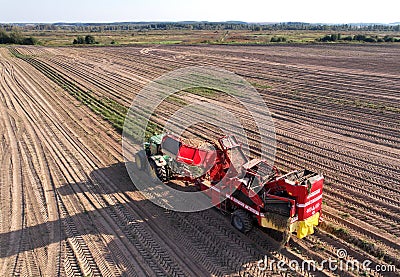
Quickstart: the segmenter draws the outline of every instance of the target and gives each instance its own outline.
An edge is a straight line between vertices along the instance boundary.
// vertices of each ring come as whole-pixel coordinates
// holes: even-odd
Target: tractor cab
[[[160,134],[158,135],[152,136],[146,144],[145,142],[145,148],[148,155],[148,156],[157,155],[163,155],[162,153],[161,144],[162,140],[165,135],[164,134]]]

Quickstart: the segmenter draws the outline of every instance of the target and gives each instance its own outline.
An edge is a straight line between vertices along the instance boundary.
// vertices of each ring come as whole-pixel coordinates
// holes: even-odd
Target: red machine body
[[[255,159],[250,160],[243,152],[241,146],[233,136],[222,137],[218,141],[219,145],[213,143],[211,149],[203,149],[185,144],[178,138],[172,135],[164,135],[161,146],[163,153],[171,157],[172,168],[181,168],[186,166],[197,167],[203,170],[200,176],[193,176],[190,170],[182,171],[178,174],[173,174],[177,178],[183,179],[196,185],[210,197],[213,205],[227,212],[239,214],[243,217],[243,210],[261,226],[282,231],[297,232],[297,236],[301,238],[314,232],[313,227],[317,225],[320,219],[322,202],[323,176],[309,170],[298,170],[282,175],[276,167],[270,165],[263,160]],[[243,231],[248,230],[243,227]]]

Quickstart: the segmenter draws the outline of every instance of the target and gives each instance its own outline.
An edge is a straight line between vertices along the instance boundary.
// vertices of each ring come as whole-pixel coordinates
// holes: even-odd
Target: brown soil
[[[4,276],[22,275],[33,276],[75,275],[112,276],[270,276],[279,272],[275,269],[264,273],[257,268],[257,261],[266,255],[275,259],[302,261],[311,258],[317,260],[336,258],[336,249],[348,249],[348,259],[370,259],[375,264],[394,264],[400,269],[400,215],[400,124],[399,120],[400,95],[400,47],[393,44],[380,45],[228,46],[162,46],[142,51],[141,47],[62,48],[18,47],[20,53],[31,56],[97,97],[107,97],[126,107],[146,83],[176,68],[193,65],[213,65],[235,72],[254,85],[265,99],[274,119],[277,133],[276,165],[286,170],[305,168],[323,173],[326,180],[323,215],[330,226],[303,240],[292,239],[291,247],[278,253],[279,243],[273,239],[274,233],[256,228],[246,235],[239,233],[230,225],[229,218],[214,210],[188,214],[168,211],[154,205],[136,191],[125,170],[121,151],[120,136],[109,124],[28,63],[11,55],[8,49],[0,47],[0,156],[2,167],[0,173],[0,269]],[[244,122],[252,120],[242,107],[233,105],[223,95],[207,100],[230,110]],[[159,125],[176,110],[177,103],[167,102],[159,112]],[[352,272],[337,272],[321,271],[315,275],[357,275]],[[381,259],[372,257],[368,251],[373,246],[374,251],[384,251]],[[250,141],[253,152],[257,152],[257,141],[255,137]],[[213,131],[202,128],[202,132],[213,138]],[[306,275],[310,272],[296,271],[291,275]],[[205,100],[203,96],[192,95],[193,99]],[[378,276],[392,273],[373,272]]]

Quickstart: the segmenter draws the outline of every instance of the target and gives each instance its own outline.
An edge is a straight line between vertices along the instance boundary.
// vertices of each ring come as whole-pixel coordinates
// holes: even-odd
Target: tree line
[[[394,37],[389,35],[385,35],[384,37],[374,36],[369,36],[362,34],[351,35],[347,36],[343,36],[340,33],[336,34],[329,34],[315,40],[322,42],[326,42],[347,41],[356,41],[361,42],[359,41],[370,42],[400,42],[400,39]]]
[[[254,23],[238,22],[234,22],[153,22],[155,23],[147,22],[105,23],[74,23],[68,24],[64,23],[46,24],[32,24],[28,25],[20,24],[0,24],[0,29],[7,31],[23,30],[24,31],[58,31],[83,32],[125,31],[167,30],[240,30],[263,31],[286,30],[296,30],[329,31],[391,31],[400,32],[400,23],[388,25],[384,24],[316,24],[298,22],[273,23],[269,24]]]
[[[8,34],[4,31],[0,31],[0,44],[14,44],[29,45],[33,45],[38,44],[38,40],[36,38],[32,37],[25,37],[21,35],[21,34],[17,32],[13,32],[9,34]]]

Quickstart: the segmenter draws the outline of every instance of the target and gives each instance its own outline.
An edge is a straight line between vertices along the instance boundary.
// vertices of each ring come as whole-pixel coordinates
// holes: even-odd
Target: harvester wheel
[[[159,179],[163,182],[167,182],[168,180],[167,175],[167,171],[165,167],[166,166],[161,166],[163,167],[158,167],[157,170],[157,175]]]
[[[234,227],[240,231],[240,232],[245,233],[249,232],[252,228],[253,226],[251,218],[248,212],[242,209],[236,209],[232,214],[231,222]]]
[[[167,181],[167,172],[165,167],[163,166],[157,166],[157,164],[152,160],[150,160],[150,175],[154,180],[158,178],[160,181],[165,182]]]
[[[146,168],[147,163],[147,159],[146,154],[144,150],[141,150],[135,154],[135,159],[136,167],[140,170],[144,171]]]

